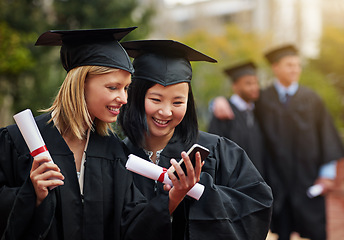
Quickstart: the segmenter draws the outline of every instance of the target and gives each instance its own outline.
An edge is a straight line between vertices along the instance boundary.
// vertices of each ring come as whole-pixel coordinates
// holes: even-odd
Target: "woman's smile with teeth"
[[[111,111],[119,111],[120,108],[118,107],[112,107],[108,106],[107,108]]]
[[[161,120],[154,118],[152,119],[159,124],[163,125],[168,123],[170,121],[166,120]]]

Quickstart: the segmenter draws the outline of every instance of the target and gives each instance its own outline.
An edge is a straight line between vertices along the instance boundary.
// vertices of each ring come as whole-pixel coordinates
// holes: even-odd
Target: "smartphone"
[[[196,152],[200,152],[202,161],[206,159],[206,158],[209,154],[209,150],[206,148],[198,144],[194,144],[187,152],[187,156],[188,155],[193,166],[195,167],[195,156]],[[186,167],[182,158],[178,163],[182,168],[185,174],[186,176],[187,174]],[[173,171],[177,178],[179,179],[178,175],[175,170]]]

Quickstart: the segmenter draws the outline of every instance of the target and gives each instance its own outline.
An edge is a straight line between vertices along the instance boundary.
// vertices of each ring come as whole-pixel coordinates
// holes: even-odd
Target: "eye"
[[[161,102],[161,100],[157,98],[149,98],[154,102]]]
[[[112,90],[116,90],[117,88],[118,87],[111,86],[106,88],[108,88],[108,89]]]
[[[184,102],[181,101],[177,101],[172,104],[176,105],[180,105],[184,103]]]

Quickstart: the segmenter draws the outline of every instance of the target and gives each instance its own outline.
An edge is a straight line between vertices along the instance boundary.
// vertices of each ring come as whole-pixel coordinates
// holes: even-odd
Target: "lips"
[[[155,122],[160,125],[165,125],[170,121],[168,120],[161,120],[154,118],[153,117],[154,122]]]
[[[113,114],[118,114],[120,110],[120,107],[115,107],[107,106],[107,109],[111,111],[109,112],[115,113]]]

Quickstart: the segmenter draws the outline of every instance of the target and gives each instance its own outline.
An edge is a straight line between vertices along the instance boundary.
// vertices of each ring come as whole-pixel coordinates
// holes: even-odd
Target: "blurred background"
[[[31,108],[35,116],[39,114],[37,110],[49,107],[66,74],[60,63],[59,56],[59,47],[35,47],[34,43],[40,34],[51,29],[59,30],[139,26],[123,40],[150,39],[173,39],[184,43],[218,60],[218,64],[204,63],[193,63],[194,74],[192,82],[194,94],[196,100],[201,130],[205,130],[210,117],[208,106],[209,101],[217,95],[230,96],[230,82],[222,70],[228,66],[249,58],[254,60],[259,67],[259,77],[262,88],[271,82],[272,74],[263,56],[265,51],[285,43],[295,44],[300,50],[303,61],[303,72],[300,83],[314,89],[324,100],[335,121],[336,125],[344,139],[344,17],[344,0],[124,0],[0,0],[0,127],[14,123],[12,116],[23,109]],[[330,222],[331,233],[336,229],[343,229],[344,218],[338,214],[340,209],[344,209],[344,177],[337,179],[339,188],[335,196],[341,201],[331,201],[329,210],[331,215]],[[344,239],[333,235],[332,239]]]
[[[193,63],[194,73],[192,84],[197,104],[201,130],[205,130],[209,119],[208,105],[209,100],[219,95],[229,96],[230,92],[230,82],[223,72],[224,68],[236,62],[250,58],[256,61],[260,68],[259,74],[262,87],[271,82],[271,73],[263,56],[265,51],[283,43],[292,43],[299,47],[304,65],[301,83],[313,89],[323,97],[343,136],[344,132],[343,104],[344,96],[344,21],[342,17],[344,12],[344,1],[340,0],[125,0],[23,0],[19,1],[9,0],[0,0],[0,127],[13,123],[12,115],[24,109],[31,108],[36,116],[38,110],[49,106],[66,74],[59,61],[59,47],[33,47],[39,34],[51,29],[77,29],[139,26],[124,40],[143,39],[173,39],[184,43],[217,59],[219,64],[201,63]]]

